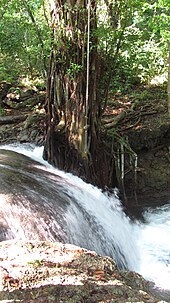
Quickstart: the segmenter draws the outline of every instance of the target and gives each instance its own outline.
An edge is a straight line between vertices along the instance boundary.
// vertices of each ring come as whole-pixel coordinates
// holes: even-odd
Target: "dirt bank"
[[[124,160],[123,174],[123,184],[119,184],[122,189],[122,198],[129,206],[158,205],[166,203],[170,200],[170,119],[168,115],[167,97],[166,86],[156,87],[146,87],[137,88],[126,96],[119,93],[112,94],[104,118],[107,122],[106,127],[111,138],[115,136],[118,143],[119,155],[119,166],[121,161],[122,146],[123,146]]]

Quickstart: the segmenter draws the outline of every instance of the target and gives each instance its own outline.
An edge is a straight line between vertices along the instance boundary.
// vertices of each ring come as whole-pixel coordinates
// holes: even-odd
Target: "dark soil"
[[[119,94],[115,94],[106,110],[107,115],[114,117],[121,114],[122,111],[127,113],[115,127],[120,139],[124,140],[131,149],[125,148],[125,170],[122,194],[122,198],[128,205],[128,207],[151,206],[159,205],[170,202],[170,118],[168,112],[166,86],[162,86],[160,87],[142,87],[138,88],[129,95],[123,96]],[[134,162],[133,153],[137,154],[137,161],[136,174],[135,176]],[[112,133],[112,129],[108,131]]]

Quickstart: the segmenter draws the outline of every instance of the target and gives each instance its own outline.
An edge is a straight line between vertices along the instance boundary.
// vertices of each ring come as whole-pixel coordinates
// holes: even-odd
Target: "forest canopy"
[[[119,0],[101,0],[97,2],[97,27],[90,35],[98,38],[98,52],[104,62],[105,73],[102,79],[104,85],[109,82],[111,88],[121,89],[125,90],[140,82],[147,82],[157,76],[163,76],[167,74],[168,58],[168,42],[170,38],[169,26],[170,20],[170,5],[168,1],[162,0],[142,1],[144,0],[127,0],[123,1]],[[52,35],[52,22],[50,14],[50,1],[44,0],[9,0],[11,1],[1,0],[0,15],[0,81],[12,81],[22,77],[39,78],[45,79],[47,74],[51,49],[55,46]],[[70,73],[74,72],[75,68],[80,70],[81,66],[75,66],[73,63],[70,67]],[[68,9],[70,1],[63,1],[63,6]],[[91,42],[90,49],[94,48]]]

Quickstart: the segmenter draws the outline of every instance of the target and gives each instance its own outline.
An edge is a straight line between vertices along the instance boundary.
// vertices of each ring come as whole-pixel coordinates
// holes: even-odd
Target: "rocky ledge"
[[[45,99],[45,91],[38,91],[34,89],[30,89],[22,87],[20,88],[12,87],[12,85],[7,83],[1,83],[0,88],[0,144],[7,144],[15,142],[25,143],[26,142],[34,143],[39,145],[43,144],[44,140],[45,132],[45,113],[44,109]]]
[[[39,242],[35,241],[21,242],[12,241],[1,242],[0,251],[0,301],[5,302],[25,302],[29,303],[34,302],[51,303],[65,303],[98,303],[96,302],[104,303],[108,302],[121,303],[147,303],[164,303],[169,301],[162,300],[161,296],[155,293],[151,289],[150,283],[141,276],[135,272],[119,271],[116,266],[115,262],[109,257],[102,257],[91,251],[69,244],[64,244],[57,242]]]

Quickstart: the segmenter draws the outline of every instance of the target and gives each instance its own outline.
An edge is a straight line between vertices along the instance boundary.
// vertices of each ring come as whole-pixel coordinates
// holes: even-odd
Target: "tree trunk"
[[[112,186],[113,168],[113,160],[107,152],[101,136],[100,126],[101,124],[101,103],[98,85],[101,67],[97,50],[97,38],[95,37],[96,23],[96,2],[92,1],[90,5],[90,29],[91,33],[90,40],[89,65],[87,64],[88,48],[88,13],[87,4],[79,1],[51,1],[52,7],[51,13],[53,28],[53,48],[51,54],[49,71],[47,85],[47,100],[46,104],[47,118],[47,131],[46,142],[44,150],[44,158],[54,165],[63,170],[72,172],[88,181],[101,187]],[[89,76],[88,97],[87,95],[87,69],[89,69]]]
[[[42,53],[43,70],[43,75],[45,79],[47,75],[46,59],[45,56],[45,52],[43,39],[42,37],[39,29],[33,14],[30,8],[28,3],[26,2],[28,1],[23,0],[23,3],[28,13],[28,14],[30,17],[35,29],[36,34],[40,44]]]
[[[167,88],[168,98],[168,113],[170,118],[170,40],[168,45],[169,47],[169,53],[168,68],[168,84]]]

